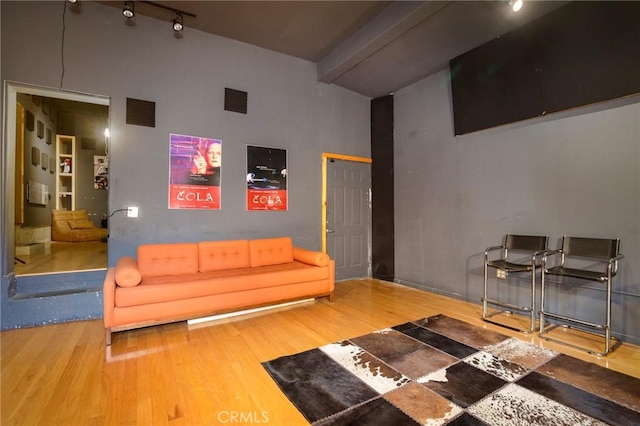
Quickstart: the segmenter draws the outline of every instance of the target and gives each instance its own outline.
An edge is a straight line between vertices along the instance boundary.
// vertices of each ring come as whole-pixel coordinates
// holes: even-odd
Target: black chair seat
[[[620,245],[620,239],[609,239],[563,236],[561,249],[549,251],[543,255],[541,273],[541,302],[539,314],[539,336],[544,339],[560,343],[600,356],[605,356],[621,344],[622,340],[613,336],[611,331],[612,287],[612,278],[616,275],[618,268],[618,261],[624,257],[619,251]],[[547,277],[548,276],[571,277],[604,284],[606,290],[604,318],[594,322],[588,312],[593,310],[590,305],[592,299],[577,295],[580,286],[572,287],[571,297],[575,300],[575,312],[567,314],[564,303],[552,303],[551,309],[547,308],[546,299],[558,298],[558,294],[567,293],[562,290],[564,280],[558,280],[555,284],[556,293],[550,297],[546,295],[547,289]],[[560,326],[567,328],[579,330],[604,339],[604,346],[602,350],[596,349],[592,346],[575,343],[565,340],[565,333],[558,333],[552,336],[548,333]],[[581,269],[580,266],[585,264],[585,260],[589,262],[588,269]],[[578,304],[586,304],[581,309]]]
[[[548,236],[539,236],[507,234],[503,245],[487,247],[484,253],[484,278],[482,320],[515,330],[530,333],[536,330],[536,269],[541,271],[542,261],[542,256],[547,252]],[[531,280],[530,297],[527,304],[513,303],[507,300],[513,299],[511,292],[505,290],[503,285],[499,284],[494,287],[496,296],[490,299],[488,289],[488,272],[489,268],[497,269],[496,279],[502,279],[504,283],[509,283],[507,273],[531,273]],[[497,315],[505,314],[509,315],[519,313],[529,316],[530,323],[528,328],[516,327],[507,322],[490,319]],[[493,312],[489,312],[489,304],[493,307]],[[496,252],[501,256],[497,258]]]
[[[607,282],[607,275],[599,271],[594,271],[571,268],[564,267],[559,265],[545,270],[545,274],[550,275],[561,276],[565,276],[584,279],[602,282]]]
[[[532,264],[523,264],[507,261],[503,259],[498,259],[491,261],[487,262],[488,266],[509,272],[524,272],[532,270]]]

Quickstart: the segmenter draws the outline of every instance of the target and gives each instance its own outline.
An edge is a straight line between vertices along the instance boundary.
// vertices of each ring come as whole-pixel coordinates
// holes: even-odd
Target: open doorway
[[[3,232],[3,244],[12,258],[5,260],[6,272],[19,276],[48,274],[105,269],[107,265],[108,159],[108,140],[104,130],[109,127],[109,98],[8,83],[6,87],[5,148],[7,155],[3,165],[9,168],[14,164],[13,181],[7,179],[4,191],[7,208],[2,213],[7,232]],[[64,232],[59,224],[63,224],[68,232]]]

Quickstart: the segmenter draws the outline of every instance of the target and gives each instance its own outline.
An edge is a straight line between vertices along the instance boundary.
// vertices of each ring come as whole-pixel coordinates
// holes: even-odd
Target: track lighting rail
[[[164,9],[172,12],[178,15],[184,16],[188,16],[194,18],[198,17],[195,14],[178,9],[161,4],[156,2],[145,0],[137,0],[137,2]]]

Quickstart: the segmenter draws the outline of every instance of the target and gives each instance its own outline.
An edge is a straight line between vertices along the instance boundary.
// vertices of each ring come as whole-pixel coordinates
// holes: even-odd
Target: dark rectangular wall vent
[[[239,112],[237,113],[247,114],[248,97],[248,93],[243,91],[236,90],[228,88],[225,88],[224,108],[226,111]]]
[[[127,98],[126,113],[126,123],[136,125],[151,127],[155,127],[155,102],[148,101],[130,98]]]

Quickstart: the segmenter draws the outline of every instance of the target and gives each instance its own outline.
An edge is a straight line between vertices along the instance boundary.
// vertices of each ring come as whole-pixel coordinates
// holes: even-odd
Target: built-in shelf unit
[[[75,136],[56,135],[56,157],[57,161],[56,178],[56,210],[75,210],[76,201],[75,196],[75,190],[76,186],[75,177],[76,156],[75,145]]]

